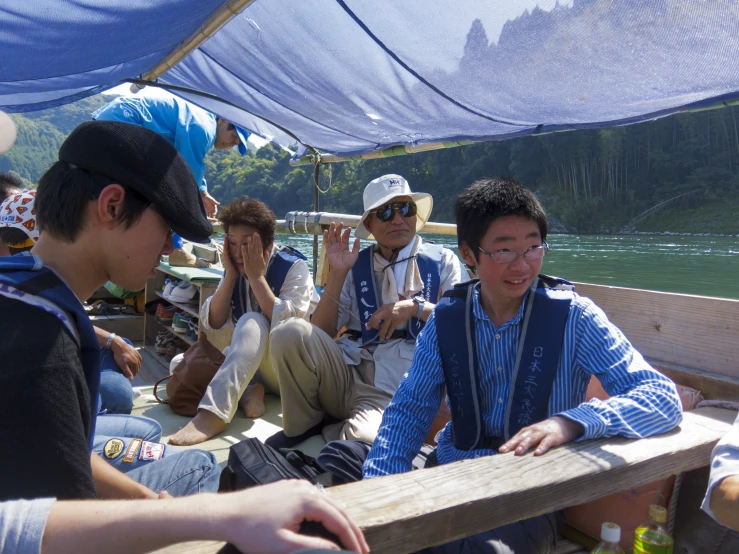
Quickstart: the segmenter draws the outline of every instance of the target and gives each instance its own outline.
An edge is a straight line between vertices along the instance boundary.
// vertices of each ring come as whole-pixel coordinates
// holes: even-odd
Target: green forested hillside
[[[451,221],[454,196],[478,177],[500,175],[513,176],[536,190],[551,215],[571,232],[606,232],[619,230],[641,212],[678,196],[636,227],[641,230],[739,233],[737,193],[739,189],[739,108],[726,108],[717,110],[683,114],[633,126],[569,132],[510,140],[372,161],[333,164],[330,173],[322,169],[321,188],[330,187],[327,194],[321,194],[321,210],[361,214],[363,185],[383,173],[397,173],[407,177],[413,189],[434,194],[434,221]],[[243,157],[234,151],[209,153],[206,176],[212,194],[223,203],[244,193],[267,202],[281,218],[286,211],[313,209],[313,167],[290,167],[288,154],[270,145]],[[20,137],[12,150],[0,159],[0,171],[13,171],[32,184],[56,158],[56,152],[66,134],[106,100],[99,95],[61,108],[15,116]]]

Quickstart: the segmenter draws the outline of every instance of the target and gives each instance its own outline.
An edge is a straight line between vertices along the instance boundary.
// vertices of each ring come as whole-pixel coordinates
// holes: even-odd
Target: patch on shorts
[[[135,458],[138,450],[142,443],[142,439],[133,439],[129,445],[125,455],[122,462],[132,463]]]
[[[161,459],[163,457],[165,445],[160,443],[155,443],[144,441],[141,450],[139,454],[139,460],[148,461],[153,461]]]
[[[105,445],[103,450],[104,454],[107,459],[114,459],[118,457],[123,451],[124,447],[124,442],[119,439],[110,439]]]

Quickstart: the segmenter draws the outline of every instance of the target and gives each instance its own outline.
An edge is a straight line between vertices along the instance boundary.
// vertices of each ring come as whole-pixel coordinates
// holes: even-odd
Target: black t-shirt
[[[90,399],[76,341],[57,317],[37,307],[0,295],[0,416],[0,501],[10,499],[52,497],[63,499],[95,498],[87,438],[91,427]]]

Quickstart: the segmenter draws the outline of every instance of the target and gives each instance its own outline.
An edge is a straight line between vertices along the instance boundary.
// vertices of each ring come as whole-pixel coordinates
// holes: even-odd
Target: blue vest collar
[[[495,448],[526,426],[547,418],[549,398],[558,367],[567,319],[573,296],[572,285],[566,281],[542,275],[535,281],[523,306],[525,310],[512,382],[506,412],[503,437],[487,437],[483,419],[476,337],[477,315],[473,313],[473,305],[480,306],[480,302],[474,302],[475,290],[479,288],[478,280],[458,285],[446,293],[435,309],[435,319],[437,327],[437,338],[452,416],[452,428],[455,447],[461,450]]]
[[[382,306],[382,300],[376,289],[374,266],[374,244],[360,251],[357,261],[352,269],[356,299],[359,311],[359,319],[361,323],[362,345],[365,346],[377,340],[379,335],[379,329],[367,329],[367,324],[372,315]],[[424,286],[420,294],[428,301],[435,303],[439,296],[440,286],[441,263],[443,255],[443,247],[424,240],[415,257]],[[415,339],[426,323],[414,317],[408,323],[408,332],[411,338]]]

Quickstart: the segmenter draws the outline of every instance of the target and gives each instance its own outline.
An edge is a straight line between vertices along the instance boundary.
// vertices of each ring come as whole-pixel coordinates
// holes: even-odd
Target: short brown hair
[[[263,246],[266,247],[274,242],[276,223],[276,218],[272,210],[264,203],[256,199],[246,196],[242,196],[232,201],[221,210],[219,217],[219,221],[223,224],[226,234],[232,225],[247,225],[256,229],[260,236]]]

